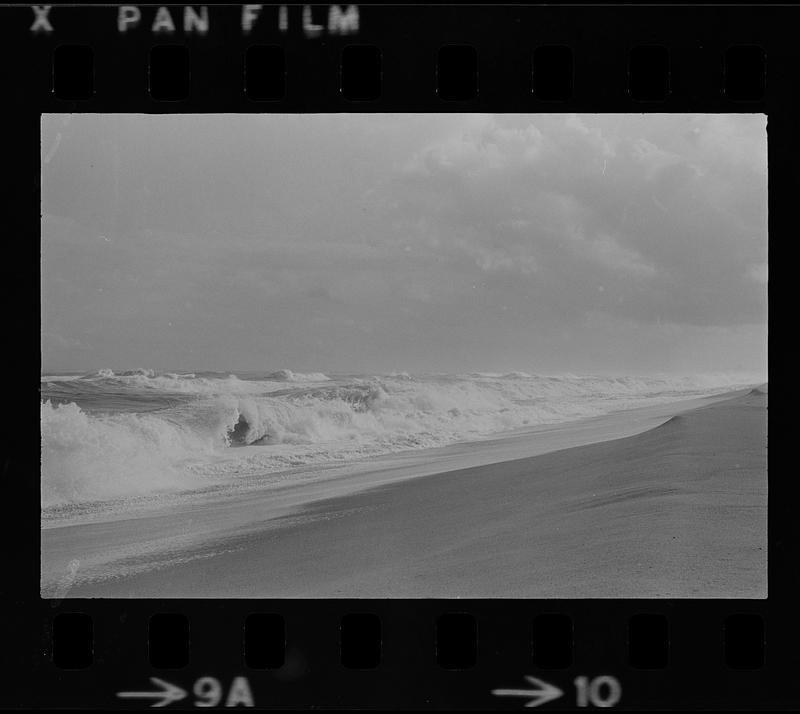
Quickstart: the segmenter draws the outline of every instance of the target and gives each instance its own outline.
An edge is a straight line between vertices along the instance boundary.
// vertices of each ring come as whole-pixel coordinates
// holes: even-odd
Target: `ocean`
[[[709,395],[754,384],[757,380],[740,375],[650,376],[545,375],[521,373],[343,375],[281,371],[255,373],[115,371],[103,370],[91,373],[41,376],[42,514],[75,505],[202,490],[244,479],[258,479],[331,464],[344,464],[368,457],[477,440],[505,431],[575,420],[631,408]]]

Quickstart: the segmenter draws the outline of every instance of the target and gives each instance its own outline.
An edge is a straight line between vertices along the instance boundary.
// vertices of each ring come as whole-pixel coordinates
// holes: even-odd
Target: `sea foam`
[[[618,377],[562,375],[532,375],[525,372],[414,376],[403,372],[385,376],[334,377],[319,373],[269,372],[248,380],[231,375],[161,374],[144,369],[120,374],[104,370],[77,380],[43,384],[41,411],[42,459],[42,504],[46,507],[180,490],[193,490],[244,476],[257,476],[300,466],[342,462],[391,452],[440,446],[517,428],[572,420],[636,406],[644,406],[713,393],[750,383],[740,376],[666,377]]]

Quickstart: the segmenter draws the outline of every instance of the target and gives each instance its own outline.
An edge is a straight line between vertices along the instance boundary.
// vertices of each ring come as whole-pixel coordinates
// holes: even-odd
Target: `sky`
[[[169,371],[295,370],[346,373],[508,371],[609,374],[687,374],[731,372],[766,375],[767,193],[765,115],[570,114],[510,115],[454,114],[133,115],[74,114],[42,117],[42,372],[145,368]]]

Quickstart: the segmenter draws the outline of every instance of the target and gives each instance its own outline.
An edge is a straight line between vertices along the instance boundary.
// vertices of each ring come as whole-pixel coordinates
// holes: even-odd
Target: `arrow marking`
[[[556,699],[563,696],[563,691],[557,687],[532,676],[526,676],[525,679],[535,688],[531,689],[495,689],[491,692],[496,696],[506,696],[523,697],[531,699],[525,705],[526,708],[536,707],[542,704]]]
[[[179,687],[156,677],[150,677],[151,683],[161,688],[161,691],[123,692],[118,692],[116,696],[120,698],[137,698],[144,699],[151,698],[161,700],[149,705],[152,707],[164,707],[175,701],[183,700],[187,695],[187,692]]]

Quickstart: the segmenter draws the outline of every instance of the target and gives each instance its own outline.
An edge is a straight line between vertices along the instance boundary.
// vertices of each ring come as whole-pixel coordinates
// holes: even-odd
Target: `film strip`
[[[797,534],[792,511],[794,482],[786,465],[771,471],[767,541],[750,544],[770,557],[759,598],[687,588],[680,597],[591,595],[591,588],[578,597],[502,596],[482,599],[433,589],[411,598],[362,596],[345,586],[336,596],[262,597],[230,589],[231,597],[125,596],[81,592],[68,556],[56,583],[46,590],[41,559],[59,549],[44,536],[42,487],[38,478],[42,435],[34,432],[7,444],[6,477],[15,518],[9,521],[10,562],[4,579],[4,706],[11,708],[228,708],[591,709],[793,709],[798,704],[793,665],[797,664]],[[711,4],[701,6],[621,5],[387,6],[367,5],[6,6],[1,12],[5,108],[14,171],[9,173],[10,219],[19,250],[6,271],[7,305],[38,304],[33,290],[47,288],[40,271],[46,148],[42,116],[105,114],[198,115],[385,113],[504,114],[734,114],[767,115],[771,284],[780,281],[780,238],[794,223],[789,214],[796,191],[798,101],[796,7]],[[38,420],[28,385],[41,381],[42,335],[31,313],[6,354],[6,369],[16,376],[26,425]],[[770,349],[770,378],[780,383],[780,350]],[[784,464],[782,439],[773,436],[773,463]],[[494,571],[485,557],[464,565]],[[498,578],[514,582],[516,571]]]

